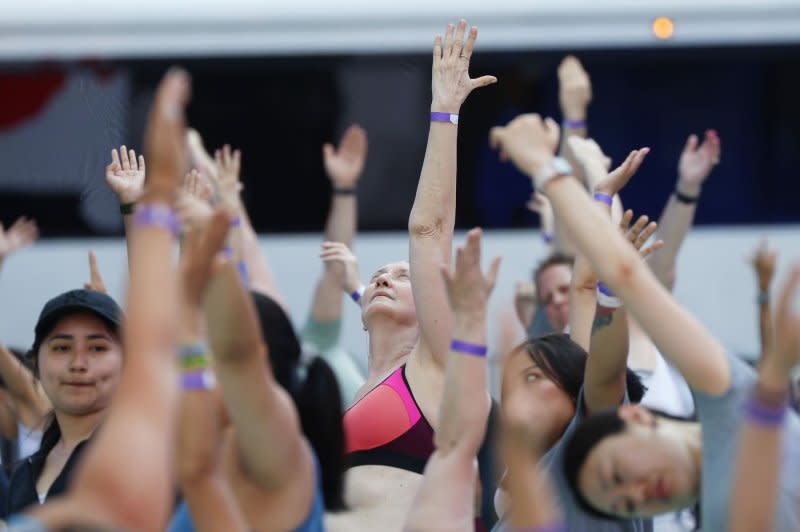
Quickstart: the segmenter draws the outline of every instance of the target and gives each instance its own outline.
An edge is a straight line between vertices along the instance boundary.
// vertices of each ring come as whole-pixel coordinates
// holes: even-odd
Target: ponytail
[[[295,388],[294,399],[300,418],[303,432],[313,448],[319,461],[322,477],[322,488],[326,508],[329,512],[346,509],[343,497],[343,479],[345,467],[344,434],[342,419],[341,395],[336,377],[328,364],[321,357],[315,357],[307,366],[305,379]]]

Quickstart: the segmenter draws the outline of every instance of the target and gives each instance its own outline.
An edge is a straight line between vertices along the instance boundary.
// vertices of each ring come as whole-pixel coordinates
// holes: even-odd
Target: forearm
[[[126,242],[127,260],[128,258],[129,275],[131,268],[131,263],[132,249],[131,240],[133,232],[133,214],[123,215],[123,221],[124,231]]]
[[[439,417],[440,423],[435,435],[437,450],[446,455],[457,449],[462,450],[465,456],[474,457],[482,442],[490,405],[487,391],[486,368],[486,361],[484,357],[461,352],[451,349],[447,356],[444,388]],[[485,316],[478,315],[469,317],[457,317],[453,338],[456,340],[479,346],[486,346],[486,329]]]
[[[615,310],[599,308],[595,318],[590,349],[586,365],[584,382],[586,403],[587,407],[590,412],[617,406],[621,403],[624,397],[626,385],[627,361],[629,350],[629,339],[626,313],[623,307]]]
[[[656,238],[664,242],[662,248],[656,251],[649,257],[648,262],[657,279],[666,287],[671,290],[673,282],[672,273],[676,266],[677,257],[685,237],[692,226],[696,209],[696,204],[689,204],[678,201],[675,195],[671,194],[658,223]]]
[[[441,243],[440,247],[449,256],[455,219],[457,125],[431,121],[427,147],[416,195],[409,219],[409,232],[411,238],[437,238]]]
[[[185,501],[190,511],[194,528],[198,532],[216,532],[222,530],[234,532],[244,532],[248,530],[248,526],[233,494],[225,478],[219,474],[215,474],[188,484],[182,485],[182,493]]]
[[[565,255],[574,256],[576,253],[576,248],[574,244],[571,240],[560,221],[558,216],[554,214],[554,222],[552,246],[553,252],[560,253]]]
[[[765,301],[759,301],[759,326],[761,350],[761,355],[759,364],[763,364],[768,358],[773,342],[774,328],[771,309],[769,299]],[[768,287],[766,290],[762,289],[762,293],[768,293]]]
[[[592,327],[592,322],[595,314],[597,278],[592,271],[589,262],[583,254],[577,254],[575,260],[570,287],[570,312],[569,316],[570,334],[571,339],[580,346],[588,353],[591,345]]]
[[[548,476],[538,465],[542,454],[532,452],[530,445],[510,441],[504,444],[507,467],[507,483],[511,499],[510,521],[514,530],[525,530],[532,527],[551,525],[561,520]]]
[[[549,182],[545,187],[554,209],[561,214],[563,223],[578,247],[586,256],[598,277],[620,297],[663,353],[678,369],[692,388],[704,391],[722,393],[729,383],[729,371],[722,346],[658,284],[637,253],[600,210],[592,207],[592,202],[575,178],[559,178]]]
[[[243,257],[249,276],[251,290],[267,295],[277,302],[285,309],[287,308],[284,300],[277,286],[269,263],[261,250],[258,236],[253,228],[245,209],[241,208],[240,215],[241,220],[242,250]]]
[[[0,375],[5,383],[8,391],[14,398],[21,400],[29,406],[36,409],[39,401],[39,394],[36,388],[37,381],[26,367],[17,358],[13,353],[4,346],[0,345]]]
[[[334,191],[332,194],[330,208],[325,227],[325,241],[344,243],[347,247],[352,249],[352,244],[357,228],[357,199],[355,193],[342,193]]]
[[[772,530],[775,507],[775,503],[778,498],[778,486],[781,464],[782,425],[753,419],[752,414],[748,413],[739,437],[740,442],[732,488],[729,520],[732,531]],[[773,411],[778,411],[786,405],[786,379],[765,379],[762,371],[762,376],[751,400],[763,405]],[[765,401],[763,395],[769,396],[769,400]]]

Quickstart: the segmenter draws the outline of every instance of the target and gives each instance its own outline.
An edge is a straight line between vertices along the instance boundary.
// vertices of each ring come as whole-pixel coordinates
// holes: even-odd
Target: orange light
[[[653,21],[652,28],[654,35],[659,39],[663,40],[670,39],[674,33],[674,23],[669,17],[658,17]]]

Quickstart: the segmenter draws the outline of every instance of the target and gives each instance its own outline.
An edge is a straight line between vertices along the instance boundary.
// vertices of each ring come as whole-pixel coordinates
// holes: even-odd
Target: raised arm
[[[73,484],[65,498],[42,505],[31,512],[49,528],[60,529],[67,523],[104,522],[116,528],[139,530],[163,530],[172,506],[172,458],[173,442],[169,435],[174,426],[178,395],[174,348],[177,338],[177,282],[173,256],[175,222],[170,212],[178,183],[185,170],[183,149],[184,109],[190,93],[188,74],[174,69],[166,74],[157,91],[146,132],[146,148],[151,166],[146,191],[139,201],[130,236],[131,272],[123,340],[125,367],[108,416],[76,474]]]
[[[714,130],[707,130],[702,145],[696,135],[690,135],[681,155],[678,167],[678,178],[675,190],[669,199],[659,221],[658,238],[664,241],[664,247],[650,257],[649,262],[651,268],[661,283],[671,290],[674,284],[677,255],[684,240],[693,222],[702,186],[714,167],[719,161],[721,147],[719,138]]]
[[[14,221],[10,228],[5,229],[2,223],[0,223],[0,269],[7,258],[17,251],[30,245],[38,239],[39,234],[37,226],[35,221],[24,217],[21,217]]]
[[[590,77],[580,62],[575,56],[569,55],[563,59],[558,68],[559,94],[559,102],[564,126],[561,139],[562,145],[561,149],[563,154],[564,145],[569,137],[576,136],[584,139],[587,135],[588,127],[587,123],[588,109],[592,99],[592,89]]]
[[[310,449],[302,435],[299,419],[293,403],[287,392],[275,380],[251,295],[245,289],[233,264],[227,261],[211,281],[205,302],[205,312],[210,345],[216,361],[215,369],[225,403],[233,423],[244,470],[252,480],[266,490],[282,489],[292,482],[312,481],[314,473]],[[263,452],[267,445],[270,452]]]
[[[552,158],[558,142],[559,127],[552,119],[543,120],[537,115],[522,115],[505,127],[493,129],[490,137],[493,145],[501,149],[501,156],[510,157],[520,169],[534,178],[538,189],[543,191],[549,197],[555,213],[573,237],[577,247],[589,260],[594,270],[624,303],[630,313],[634,315],[661,351],[678,369],[692,388],[711,394],[725,393],[730,384],[730,370],[723,348],[715,338],[708,333],[696,319],[675,301],[607,218],[597,209],[583,187],[573,177],[560,175],[552,165]]]
[[[469,64],[477,36],[477,27],[470,29],[465,43],[466,21],[461,20],[456,29],[452,23],[448,26],[444,41],[437,35],[433,50],[431,120],[427,147],[414,203],[409,219],[411,281],[421,336],[421,351],[432,356],[437,363],[443,366],[453,330],[453,323],[440,270],[441,264],[449,264],[455,219],[457,125],[459,109],[473,89],[497,82],[494,76],[485,76],[475,79],[469,77]]]
[[[585,405],[590,412],[621,404],[625,394],[629,337],[625,309],[600,285],[586,258],[580,253],[576,259],[572,285],[571,308],[571,337],[589,353],[584,376]],[[585,174],[593,176],[595,206],[611,219],[612,199],[630,179],[632,173],[616,171],[610,174],[606,173],[608,161],[595,142],[573,137],[568,141]],[[656,223],[649,224],[647,216],[641,216],[633,226],[629,228],[633,215],[632,211],[626,211],[620,223],[621,231],[636,250],[641,249],[656,229]],[[657,244],[641,251],[644,256],[650,253]]]
[[[487,384],[486,343],[486,316],[488,300],[496,280],[500,259],[494,259],[486,276],[481,271],[480,229],[474,229],[468,233],[466,244],[456,251],[455,271],[443,270],[450,304],[455,318],[454,335],[446,361],[444,388],[439,414],[439,425],[435,435],[436,449],[425,468],[424,479],[411,510],[406,530],[436,529],[435,523],[443,523],[451,527],[462,521],[472,529],[476,467],[475,457],[484,437],[490,406]]]
[[[131,248],[130,238],[132,231],[132,222],[135,205],[140,200],[145,186],[146,174],[145,161],[142,155],[137,156],[134,149],[128,150],[124,144],[119,150],[113,148],[111,154],[112,161],[106,168],[106,182],[117,197],[120,205],[120,212],[122,216],[125,230],[128,255],[129,269],[131,264],[130,258]]]
[[[332,186],[331,204],[325,227],[325,241],[340,243],[351,249],[357,226],[357,202],[356,187],[365,163],[367,152],[367,133],[357,125],[351,125],[343,136],[337,149],[328,143],[323,146],[323,157],[325,169]],[[311,318],[318,322],[332,322],[340,319],[342,311],[342,282],[345,277],[345,266],[338,261],[326,261],[324,271],[316,286],[312,303]]]
[[[745,408],[746,421],[739,437],[740,443],[729,507],[731,531],[774,530],[775,505],[778,498],[778,481],[782,466],[781,457],[786,455],[781,451],[783,420],[787,411],[788,376],[794,366],[800,363],[800,312],[792,307],[800,285],[800,265],[795,265],[782,292],[776,309],[775,330],[775,340],[769,357],[760,365],[758,382]]]
[[[757,302],[759,310],[759,334],[761,351],[760,356],[760,364],[764,362],[771,353],[771,347],[774,335],[772,313],[770,305],[770,288],[775,268],[777,257],[777,252],[769,249],[765,238],[754,254],[751,262],[756,274],[758,291]]]
[[[194,528],[200,532],[221,530],[242,531],[247,529],[243,515],[220,468],[220,453],[222,441],[221,423],[223,406],[213,387],[206,384],[200,386],[192,385],[191,376],[209,372],[210,356],[207,345],[202,304],[208,283],[213,271],[216,254],[220,251],[225,238],[229,218],[225,217],[212,229],[213,241],[203,237],[206,230],[203,225],[195,225],[184,232],[181,262],[181,310],[180,343],[184,388],[181,395],[177,431],[177,468],[178,482]],[[185,519],[185,507],[178,509],[176,520]],[[173,521],[172,530],[179,528],[178,522]]]

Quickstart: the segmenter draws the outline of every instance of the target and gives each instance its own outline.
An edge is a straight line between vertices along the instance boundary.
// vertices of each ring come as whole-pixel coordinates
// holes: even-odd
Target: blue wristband
[[[169,230],[173,235],[177,237],[180,231],[180,225],[177,217],[174,211],[171,207],[160,204],[144,204],[138,206],[134,214],[134,225],[138,227],[157,227]]]
[[[577,129],[582,129],[587,127],[587,120],[578,120],[564,119],[563,124],[564,128]]]
[[[613,204],[613,197],[609,195],[601,193],[594,193],[593,198],[596,201],[604,203],[608,205],[608,206],[612,206]]]
[[[448,122],[458,126],[459,119],[459,115],[450,113],[442,112],[430,112],[430,120],[434,122]]]
[[[452,351],[475,356],[485,357],[487,353],[487,347],[484,345],[480,345],[453,339],[450,347]]]

